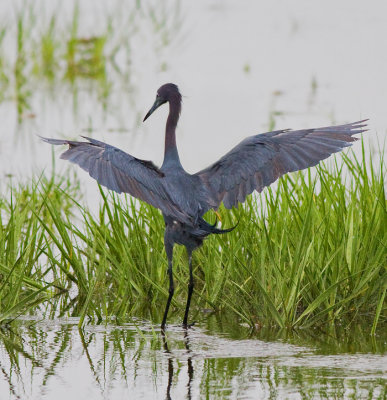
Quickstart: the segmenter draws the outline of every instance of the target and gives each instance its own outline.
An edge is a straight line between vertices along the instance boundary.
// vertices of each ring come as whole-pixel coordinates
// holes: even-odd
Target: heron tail
[[[209,234],[222,234],[230,232],[236,228],[239,222],[234,226],[230,228],[226,229],[220,229],[216,227],[218,221],[216,220],[214,224],[213,225],[209,223],[202,218],[200,218],[198,222],[199,224],[200,229],[201,229]]]

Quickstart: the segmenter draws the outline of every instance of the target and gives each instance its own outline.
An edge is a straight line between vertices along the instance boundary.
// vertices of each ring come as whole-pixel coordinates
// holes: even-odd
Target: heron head
[[[156,95],[156,99],[153,105],[146,115],[143,120],[143,122],[159,107],[165,103],[170,101],[177,100],[180,104],[181,100],[181,95],[178,88],[176,84],[170,83],[166,83],[168,84],[165,84],[159,88]]]

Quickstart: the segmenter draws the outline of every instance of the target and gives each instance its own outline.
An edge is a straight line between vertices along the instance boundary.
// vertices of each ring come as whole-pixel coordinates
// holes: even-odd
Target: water
[[[0,21],[7,29],[1,50],[9,83],[3,85],[0,117],[2,121],[0,174],[24,177],[51,168],[51,154],[46,145],[40,142],[36,135],[72,138],[85,133],[123,148],[136,156],[153,160],[160,166],[163,154],[163,133],[167,109],[159,110],[145,125],[140,122],[153,102],[156,90],[161,84],[170,81],[178,83],[184,96],[184,107],[178,135],[178,143],[182,161],[188,171],[193,172],[206,167],[246,136],[273,128],[300,128],[348,122],[369,117],[371,130],[365,141],[376,149],[378,138],[382,143],[386,136],[387,117],[383,107],[387,100],[387,85],[385,75],[386,54],[383,50],[387,34],[385,19],[387,8],[385,1],[374,0],[372,8],[362,1],[344,0],[338,5],[332,0],[312,5],[306,0],[291,4],[280,0],[257,2],[245,0],[242,4],[230,1],[168,1],[122,2],[80,1],[78,36],[82,38],[108,34],[106,49],[106,74],[97,80],[79,78],[72,82],[65,79],[66,63],[63,54],[73,21],[74,2],[29,2],[8,0],[0,5]],[[33,61],[28,61],[39,47],[39,38],[48,28],[51,14],[60,15],[57,29],[59,33],[58,74],[52,82],[33,74]],[[22,101],[14,101],[19,99],[12,73],[16,56],[17,12],[25,16],[25,25],[33,27],[25,35],[26,66],[22,71]],[[28,22],[29,8],[25,4],[31,5],[37,22]],[[79,173],[87,188],[94,188],[86,174]],[[62,173],[67,167],[66,163],[57,160],[57,169]],[[110,20],[114,28],[108,35]]]
[[[58,55],[57,75],[52,81],[34,72],[33,54],[49,24],[51,15],[61,15],[56,31],[66,38],[73,22],[74,1],[59,2],[6,0],[0,3],[0,27],[6,30],[0,48],[1,65],[0,72],[0,183],[6,182],[10,176],[19,181],[52,169],[52,150],[35,135],[72,138],[84,134],[107,141],[135,155],[161,164],[163,152],[163,133],[167,109],[159,110],[143,125],[141,120],[153,102],[156,90],[162,84],[170,81],[178,83],[185,98],[178,136],[181,160],[188,171],[194,172],[210,164],[246,136],[274,128],[300,128],[348,122],[371,117],[366,145],[377,150],[377,141],[385,141],[387,122],[387,82],[385,78],[387,25],[385,21],[387,3],[383,0],[368,2],[350,0],[317,2],[306,0],[288,2],[281,0],[257,1],[119,1],[85,0],[79,3],[78,37],[85,38],[104,35],[113,27],[107,42],[106,73],[96,78],[76,77],[73,81],[65,77],[66,61],[63,54]],[[311,332],[288,334],[268,331],[253,333],[236,322],[221,323],[211,316],[203,319],[188,333],[176,326],[170,326],[164,339],[158,328],[140,320],[130,324],[87,326],[81,332],[77,319],[36,320],[23,317],[0,331],[0,399],[150,399],[154,398],[301,399],[317,398],[386,399],[387,367],[386,336],[370,338],[366,327],[355,332]],[[25,59],[18,80],[13,73],[17,55],[17,14],[23,15],[27,33],[25,37]],[[79,171],[86,203],[98,202],[97,187],[86,173]],[[57,159],[56,170],[62,175],[69,165]],[[28,17],[31,4],[36,21]],[[66,50],[66,40],[58,48]]]
[[[78,319],[58,319],[54,321],[41,321],[25,318],[0,331],[0,366],[2,374],[0,385],[1,398],[18,399],[121,399],[125,398],[142,399],[218,399],[330,399],[334,398],[357,399],[385,399],[387,394],[387,373],[386,336],[366,339],[357,344],[358,336],[339,332],[340,340],[317,332],[252,332],[242,326],[236,327],[210,316],[203,319],[198,327],[186,330],[176,326],[169,326],[166,335],[162,335],[158,327],[140,320],[120,326],[110,324],[98,326],[86,326],[82,331],[77,328]]]

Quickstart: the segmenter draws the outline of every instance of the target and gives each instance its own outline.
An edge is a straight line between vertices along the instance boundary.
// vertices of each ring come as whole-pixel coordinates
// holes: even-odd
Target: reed
[[[228,227],[238,222],[238,227],[232,233],[209,238],[200,250],[194,253],[194,271],[196,290],[193,312],[198,314],[201,308],[209,308],[216,312],[231,311],[250,326],[275,326],[286,328],[321,326],[335,322],[349,324],[354,321],[370,320],[370,332],[374,334],[380,321],[385,322],[387,276],[386,269],[387,219],[384,181],[385,169],[383,157],[368,161],[363,147],[362,159],[357,160],[352,152],[338,159],[329,167],[323,164],[316,172],[294,173],[281,178],[276,188],[267,188],[261,195],[249,197],[245,205],[231,211],[221,209],[223,224]],[[77,286],[81,323],[86,315],[99,318],[112,316],[122,318],[141,315],[158,321],[167,297],[166,259],[162,241],[164,229],[163,219],[159,212],[151,207],[124,196],[120,197],[101,189],[102,204],[98,214],[94,215],[76,203],[83,221],[76,226],[47,200],[46,207],[56,228],[45,230],[55,248],[49,258],[50,268],[58,270]],[[186,297],[188,273],[186,255],[182,248],[176,247],[174,273],[177,284],[174,300],[175,317],[180,320]],[[214,220],[214,215],[210,214],[206,218]],[[60,257],[53,257],[56,250]]]
[[[266,188],[261,194],[249,197],[244,205],[232,210],[220,209],[223,225],[227,227],[238,223],[238,227],[229,234],[210,237],[194,255],[195,293],[191,318],[200,318],[202,309],[234,315],[238,321],[254,327],[323,327],[333,323],[345,325],[366,320],[371,334],[386,322],[387,254],[387,218],[384,176],[385,166],[383,155],[367,159],[364,149],[360,160],[351,151],[328,165],[323,164],[316,169],[291,174],[280,179],[276,187]],[[163,243],[164,221],[159,211],[141,202],[100,189],[102,201],[98,212],[91,212],[78,201],[79,185],[74,176],[60,179],[42,177],[32,184],[23,186],[9,186],[0,200],[0,323],[23,313],[49,310],[48,316],[65,315],[80,316],[80,324],[111,318],[123,320],[136,316],[159,322],[168,293],[167,266]],[[170,320],[180,321],[185,304],[188,278],[187,258],[183,247],[176,246],[174,271],[176,289]],[[216,219],[211,212],[206,217],[210,222]]]
[[[47,229],[53,222],[43,206],[48,198],[53,206],[63,209],[64,213],[69,212],[68,204],[63,201],[62,190],[67,190],[75,195],[69,188],[75,186],[68,180],[56,180],[42,178],[30,185],[8,186],[8,196],[0,196],[0,324],[27,312],[39,304],[51,298],[64,289],[51,265],[47,264],[47,257],[51,245],[47,240]]]

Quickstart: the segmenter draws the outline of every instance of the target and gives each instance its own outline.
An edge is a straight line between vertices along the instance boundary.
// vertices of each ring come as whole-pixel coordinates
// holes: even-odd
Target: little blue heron
[[[174,292],[174,284],[172,268],[173,248],[175,244],[184,245],[187,249],[189,264],[189,275],[188,294],[183,323],[184,328],[188,326],[188,316],[194,285],[192,266],[192,251],[199,247],[208,235],[228,232],[235,228],[220,229],[204,220],[203,215],[210,209],[217,210],[221,203],[229,209],[244,201],[254,190],[259,192],[286,173],[314,166],[324,159],[348,146],[357,139],[352,135],[364,132],[365,120],[343,125],[301,130],[281,130],[250,136],[245,139],[215,163],[195,174],[188,174],[181,165],[176,144],[175,133],[181,110],[182,98],[177,86],[172,83],[167,83],[158,89],[155,102],[145,117],[144,121],[159,107],[165,103],[169,102],[169,113],[166,124],[164,159],[160,169],[151,162],[139,159],[117,148],[92,138],[84,137],[87,141],[76,141],[41,138],[52,145],[69,145],[68,149],[60,157],[77,164],[102,185],[119,193],[124,192],[144,201],[161,210],[165,223],[164,243],[168,262],[169,294],[160,329],[164,330],[168,312]]]

